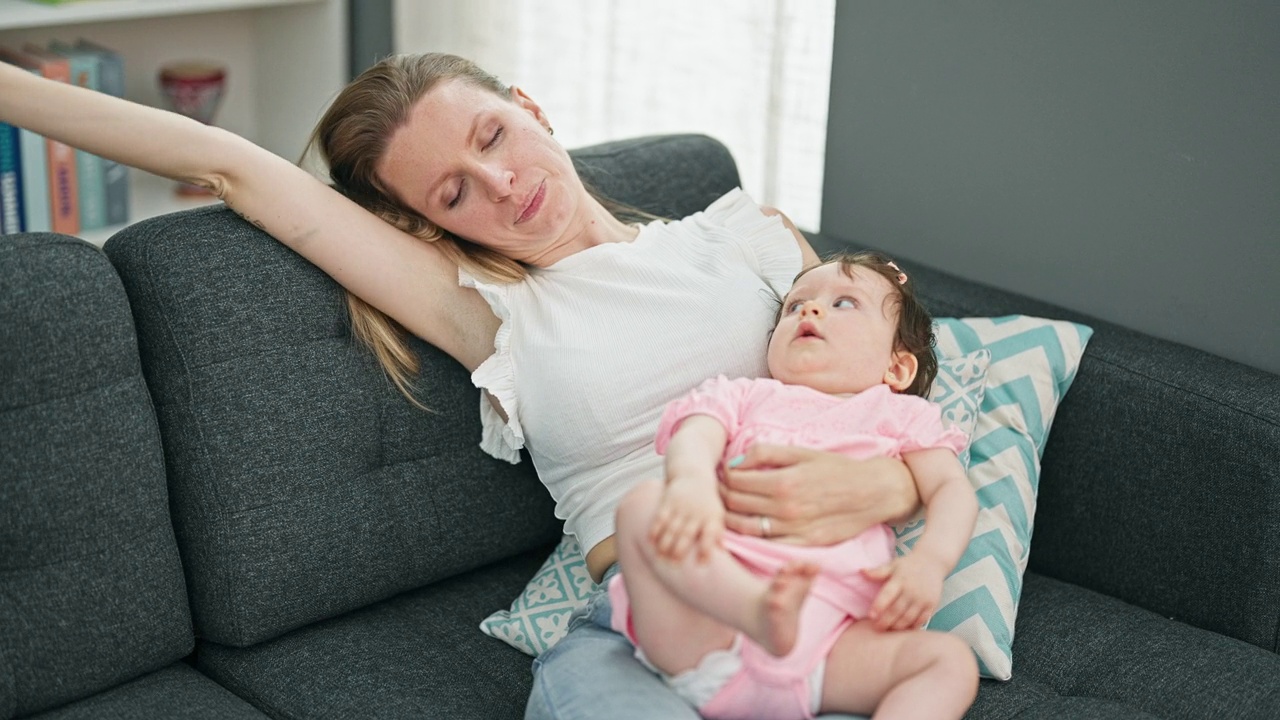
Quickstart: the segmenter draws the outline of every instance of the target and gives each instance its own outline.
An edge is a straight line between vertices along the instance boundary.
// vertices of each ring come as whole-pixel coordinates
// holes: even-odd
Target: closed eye
[[[458,190],[457,191],[452,199],[448,201],[447,206],[448,209],[454,209],[462,200],[465,189],[465,179],[459,182]]]
[[[453,209],[457,207],[463,199],[465,194],[466,183],[465,178],[459,182],[458,189],[454,196],[446,204],[447,209]],[[503,136],[505,130],[503,126],[498,126],[489,140],[482,148],[482,150],[489,150],[499,142]]]

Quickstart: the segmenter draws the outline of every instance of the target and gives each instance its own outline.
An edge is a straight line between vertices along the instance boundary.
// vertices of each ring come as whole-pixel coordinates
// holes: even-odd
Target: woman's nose
[[[499,201],[511,195],[514,184],[514,173],[504,167],[493,165],[485,165],[481,167],[480,180],[491,200]]]

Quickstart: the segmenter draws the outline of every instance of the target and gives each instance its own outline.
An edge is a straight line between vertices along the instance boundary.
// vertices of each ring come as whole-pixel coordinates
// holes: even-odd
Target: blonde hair
[[[443,230],[400,200],[378,176],[375,168],[385,154],[391,135],[405,124],[414,105],[441,81],[460,80],[509,100],[511,88],[469,60],[445,53],[393,55],[380,61],[351,82],[337,96],[312,133],[303,156],[315,150],[328,167],[330,178],[336,189],[398,229],[435,245],[448,259],[474,275],[495,282],[511,283],[523,280],[528,271],[520,262]],[[407,345],[403,328],[388,316],[348,291],[346,295],[353,335],[370,348],[390,380],[417,407],[427,409],[414,397],[411,378],[419,372],[418,358]],[[604,198],[584,183],[587,192],[618,219],[637,221],[658,219],[653,215]]]
[[[385,58],[360,75],[340,92],[312,132],[306,152],[316,151],[329,168],[330,179],[339,191],[392,225],[427,242],[433,242],[452,261],[476,275],[507,283],[522,280],[527,272],[519,262],[446,232],[401,201],[379,178],[375,169],[386,151],[389,139],[407,120],[414,104],[441,81],[459,79],[507,99],[510,89],[493,76],[466,59],[451,55],[434,53],[417,55],[402,54]],[[353,335],[370,348],[391,381],[415,406],[426,408],[414,398],[411,379],[419,370],[418,358],[408,346],[402,326],[349,291],[346,295]]]

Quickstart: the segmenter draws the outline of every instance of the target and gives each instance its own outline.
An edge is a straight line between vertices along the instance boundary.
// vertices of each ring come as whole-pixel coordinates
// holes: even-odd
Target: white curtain
[[[444,51],[468,57],[508,83],[522,86],[546,111],[560,141],[568,148],[651,133],[701,132],[726,143],[737,162],[744,189],[763,204],[776,206],[805,229],[817,229],[819,220],[835,0],[395,0],[395,51],[400,52]]]

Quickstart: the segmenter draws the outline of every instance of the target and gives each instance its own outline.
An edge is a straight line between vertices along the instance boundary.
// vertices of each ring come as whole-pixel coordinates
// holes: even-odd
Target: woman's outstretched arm
[[[390,226],[290,162],[226,130],[202,124],[184,116],[39,77],[17,67],[0,62],[0,119],[87,151],[154,174],[207,187],[237,213],[316,264],[338,282],[403,325],[408,330],[450,354],[472,370],[490,354],[498,322],[477,292],[457,286],[457,267],[433,247]]]

